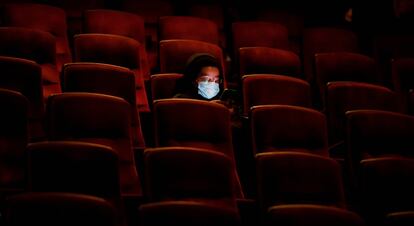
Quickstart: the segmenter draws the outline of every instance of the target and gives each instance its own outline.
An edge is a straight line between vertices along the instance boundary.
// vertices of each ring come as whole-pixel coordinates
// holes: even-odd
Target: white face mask
[[[219,92],[220,91],[219,84],[215,82],[210,82],[207,81],[203,82],[199,82],[198,85],[198,94],[207,99],[210,99],[216,96]]]

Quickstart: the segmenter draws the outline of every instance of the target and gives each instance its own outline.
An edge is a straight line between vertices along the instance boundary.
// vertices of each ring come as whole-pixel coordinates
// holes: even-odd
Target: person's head
[[[201,96],[206,99],[211,99],[215,97],[219,94],[221,87],[222,79],[222,75],[221,66],[217,59],[213,56],[205,53],[192,55],[187,62],[186,67],[184,73],[183,81],[185,84],[185,89],[195,92]]]

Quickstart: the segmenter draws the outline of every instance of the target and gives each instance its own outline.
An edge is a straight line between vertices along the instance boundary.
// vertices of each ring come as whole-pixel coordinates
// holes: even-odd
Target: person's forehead
[[[207,67],[202,67],[200,73],[200,74],[205,75],[212,75],[210,74],[218,75],[219,73],[219,71],[217,67],[211,66],[205,66]]]

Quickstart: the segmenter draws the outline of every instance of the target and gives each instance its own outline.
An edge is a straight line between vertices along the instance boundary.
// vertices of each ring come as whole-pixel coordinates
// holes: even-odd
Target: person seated
[[[205,53],[195,54],[196,55],[191,56],[187,62],[182,79],[177,82],[176,95],[173,97],[180,98],[186,98],[202,100],[218,100],[223,90],[222,74],[222,70],[219,61],[213,56]]]

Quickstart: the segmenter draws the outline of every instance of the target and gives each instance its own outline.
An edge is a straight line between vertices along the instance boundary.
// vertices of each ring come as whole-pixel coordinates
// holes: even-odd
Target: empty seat
[[[51,94],[52,94],[61,92],[59,75],[56,65],[56,43],[54,38],[50,33],[42,31],[25,28],[9,27],[0,28],[0,55],[26,59],[34,61],[41,66],[42,72],[42,76],[43,94],[46,99]]]
[[[305,76],[308,81],[312,81],[314,78],[313,72],[314,70],[314,60],[315,54],[321,53],[336,52],[352,52],[356,53],[359,52],[358,43],[356,34],[351,31],[337,28],[323,27],[318,27],[316,28],[311,28],[305,29],[303,39],[304,68]]]
[[[125,67],[131,69],[135,75],[136,95],[137,107],[140,112],[145,112],[149,111],[148,99],[147,98],[142,70],[140,63],[141,56],[140,53],[141,44],[135,40],[131,38],[116,35],[104,34],[83,34],[75,36],[74,42],[75,48],[75,62],[92,62],[112,64]]]
[[[246,47],[266,47],[286,50],[290,50],[289,47],[288,33],[287,29],[283,26],[277,23],[269,22],[253,21],[255,22],[234,22],[232,25],[232,37],[233,47],[232,45],[233,53],[232,61],[233,63],[232,67],[236,68],[242,68],[239,56],[241,48]],[[240,73],[238,78],[233,78],[231,85],[233,86],[237,86],[238,79],[245,75]],[[263,59],[261,56],[261,62]],[[235,70],[237,74],[237,69]]]
[[[195,17],[185,16],[165,16],[160,18],[159,23],[159,40],[183,39],[188,40],[196,40],[214,44],[219,46],[219,33],[218,26],[214,22],[207,19]]]
[[[141,190],[140,180],[137,172],[132,148],[131,121],[131,112],[129,103],[118,97],[92,93],[66,93],[52,96],[48,99],[47,108],[47,122],[49,127],[48,132],[49,140],[60,141],[82,141],[105,145],[109,146],[118,153],[119,159],[119,167],[121,190],[121,195],[130,195],[141,196]]]
[[[268,215],[268,225],[284,225],[307,226],[317,225],[322,226],[329,226],[333,225],[340,226],[364,226],[365,224],[363,219],[355,213],[350,211],[339,208],[327,206],[315,205],[302,205],[299,204],[295,205],[279,205],[269,208]]]
[[[379,73],[376,62],[371,58],[367,56],[356,53],[344,52],[332,52],[330,53],[315,53],[315,75],[320,97],[324,99],[326,92],[326,86],[328,82],[339,81],[351,81],[362,82],[380,85],[384,83]]]
[[[0,196],[7,195],[8,192],[19,191],[23,191],[25,180],[25,148],[28,142],[28,100],[20,93],[13,91],[4,89],[0,89],[0,102],[1,106],[0,117],[0,190]]]
[[[311,109],[301,107],[277,105],[271,105],[267,106],[261,106],[253,107],[250,112],[252,144],[254,153],[269,152],[280,152],[289,151],[310,153],[328,157],[328,139],[326,117],[321,113]]]
[[[120,195],[119,170],[118,153],[108,146],[100,145],[91,143],[71,141],[51,141],[49,142],[40,142],[30,144],[27,149],[28,163],[28,189],[32,192],[63,192],[76,193],[96,196],[113,201],[119,201]]]
[[[65,92],[85,92],[100,93],[120,97],[124,99],[132,106],[136,106],[135,83],[135,77],[133,71],[123,67],[112,65],[97,63],[71,63],[64,66],[62,73],[63,84],[62,89]],[[137,108],[131,106],[131,122],[134,147],[142,149],[145,147],[145,143],[142,132],[140,120]]]
[[[33,61],[17,58],[0,56],[0,87],[3,88],[18,91],[27,98],[29,102],[29,136],[32,141],[40,140],[45,138],[44,123],[45,111],[42,84],[41,67]]]
[[[147,50],[150,67],[151,69],[155,69],[158,65],[158,47],[159,43],[158,32],[158,27],[159,18],[163,16],[169,16],[174,15],[174,7],[172,2],[168,0],[154,0],[150,1],[140,0],[124,0],[121,4],[121,10],[136,14],[144,18],[145,26],[146,40]]]
[[[267,22],[256,21],[252,22],[236,22],[232,24],[232,28],[233,48],[235,58],[236,60],[240,48],[245,47],[266,47],[282,49],[289,50],[289,46],[288,33],[287,29],[282,25],[271,22]]]
[[[134,39],[140,43],[140,66],[144,80],[148,80],[150,75],[150,70],[148,60],[147,53],[145,49],[146,46],[144,22],[143,18],[137,15],[125,12],[112,10],[98,9],[93,10],[88,10],[84,12],[83,22],[84,26],[83,29],[85,33],[96,33],[111,34],[123,36],[128,37]]]
[[[77,225],[91,225],[112,226],[119,225],[119,222],[116,217],[116,211],[113,205],[101,198],[85,195],[66,193],[26,193],[24,194],[16,195],[8,199],[7,206],[4,216],[7,225],[23,226],[32,225],[42,225],[47,226],[60,225],[64,226]]]
[[[4,25],[6,26],[23,27],[42,30],[51,34],[55,37],[56,47],[56,66],[59,71],[64,64],[72,61],[71,53],[68,40],[66,18],[66,12],[62,9],[48,5],[27,3],[20,3],[16,4],[6,4],[3,9],[4,17]]]
[[[158,99],[173,98],[176,93],[176,87],[177,81],[183,77],[183,75],[181,74],[173,73],[170,73],[166,74],[158,74],[152,75],[150,79],[151,83],[152,99],[153,101]]]
[[[251,109],[251,107],[261,105],[291,105],[307,107],[311,107],[311,92],[309,84],[305,81],[299,79],[286,76],[265,74],[259,74],[255,75],[247,75],[242,78],[243,92],[243,105],[245,117]]]
[[[239,49],[239,73],[240,77],[251,74],[274,74],[285,75],[294,77],[303,78],[301,72],[301,63],[299,57],[295,53],[285,50],[278,49],[266,47],[244,47]]]
[[[141,225],[146,226],[172,225],[193,226],[227,225],[232,226],[240,225],[240,219],[236,210],[214,205],[191,201],[167,201],[165,202],[158,202],[141,205],[139,209],[139,215],[141,219]]]
[[[356,173],[358,169],[359,162],[364,159],[375,158],[383,156],[398,156],[413,157],[414,144],[412,140],[414,137],[414,117],[399,113],[376,110],[355,110],[346,112],[346,137],[348,152],[350,167],[352,175]]]
[[[330,140],[330,145],[337,145],[342,143],[345,136],[345,113],[351,110],[368,109],[372,109],[390,111],[398,112],[400,109],[395,93],[385,87],[371,84],[356,82],[332,82],[327,84],[326,111],[328,121]]]
[[[189,15],[196,17],[204,18],[213,21],[217,26],[218,27],[220,43],[218,44],[224,49],[226,49],[227,45],[225,26],[226,21],[225,23],[226,18],[225,17],[225,13],[227,12],[227,8],[230,4],[219,2],[220,1],[213,2],[191,2],[188,10]]]
[[[261,153],[256,155],[256,162],[258,177],[258,197],[261,213],[267,212],[268,208],[273,206],[289,204],[313,204],[331,206],[345,208],[345,204],[344,193],[342,183],[340,165],[334,160],[329,158],[311,154],[290,152],[281,152],[277,153]]]
[[[230,118],[230,111],[224,106],[218,103],[189,99],[165,99],[155,101],[153,107],[154,119],[155,143],[156,147],[174,146],[195,147],[207,149],[222,153],[232,159],[234,169],[234,173],[238,186],[238,197],[244,197],[237,174],[235,166],[236,163],[233,151]]]
[[[385,157],[383,158],[377,158],[362,160],[360,164],[360,186],[362,210],[368,222],[374,225],[384,221],[385,216],[392,213],[399,212],[409,211],[413,210],[414,197],[413,188],[414,190],[413,183],[410,182],[414,176],[414,161],[412,158],[390,157]]]
[[[229,157],[222,153],[206,149],[187,147],[164,147],[160,148],[146,149],[144,153],[145,169],[145,188],[150,202],[156,202],[174,200],[178,201],[183,200],[200,202],[227,208],[232,209],[236,209],[235,188],[238,189],[235,185],[235,180],[233,172],[233,162]]]

